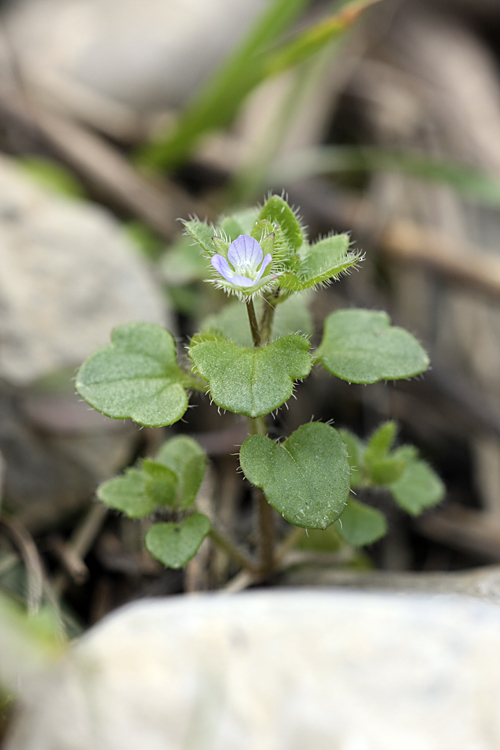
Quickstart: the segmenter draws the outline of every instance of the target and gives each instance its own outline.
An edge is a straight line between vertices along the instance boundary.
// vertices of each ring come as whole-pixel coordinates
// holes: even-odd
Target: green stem
[[[263,310],[261,320],[260,328],[261,344],[264,345],[268,343],[271,337],[272,327],[279,292],[279,288],[271,295],[264,297]]]
[[[252,298],[249,298],[246,303],[252,335],[253,340],[255,348],[261,346],[261,337],[254,306]]]
[[[254,502],[257,513],[257,520],[259,540],[259,550],[260,574],[265,577],[271,574],[275,568],[275,538],[273,512],[263,493],[262,489],[254,486],[253,491]],[[249,430],[252,435],[262,435],[267,436],[267,429],[265,417],[249,418]]]
[[[258,565],[234,545],[232,541],[216,529],[212,527],[209,533],[210,538],[222,549],[242,568],[254,573],[258,571]]]

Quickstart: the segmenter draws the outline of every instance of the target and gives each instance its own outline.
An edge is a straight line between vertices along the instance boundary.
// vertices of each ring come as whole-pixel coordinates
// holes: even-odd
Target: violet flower
[[[267,276],[262,280],[264,272],[273,259],[269,252],[263,258],[263,251],[260,243],[251,236],[243,234],[236,238],[229,246],[226,259],[223,255],[217,254],[212,256],[211,263],[215,270],[223,277],[224,281],[220,282],[222,286],[230,288],[237,292],[251,294],[255,292],[275,277]]]

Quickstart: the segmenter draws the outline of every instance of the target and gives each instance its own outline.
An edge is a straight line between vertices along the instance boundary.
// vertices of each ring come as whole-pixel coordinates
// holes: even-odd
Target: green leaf
[[[347,429],[341,428],[339,432],[346,446],[348,455],[348,459],[351,472],[351,487],[353,489],[361,484],[363,480],[362,468],[363,464],[364,444],[359,438]]]
[[[350,474],[346,447],[339,433],[330,425],[319,423],[310,423],[300,426],[281,446],[261,435],[253,435],[246,439],[240,451],[240,461],[243,472],[251,483],[262,489],[269,503],[290,523],[305,528],[325,529],[333,523],[343,511],[350,490]]]
[[[391,380],[411,377],[425,371],[429,365],[428,356],[416,339],[404,329],[390,326],[390,317],[384,312],[375,312],[359,309],[334,311],[326,318],[322,342],[316,355],[326,369],[341,379],[357,383],[373,383],[383,380]]]
[[[160,326],[150,323],[128,323],[116,328],[111,335],[111,344],[98,349],[84,362],[77,375],[76,390],[95,409],[112,418],[125,419],[129,418],[145,426],[157,427],[172,424],[182,417],[188,407],[188,400],[183,386],[189,386],[190,377],[179,368],[176,358],[175,343],[172,335]]]
[[[152,525],[146,534],[145,541],[146,547],[152,556],[169,568],[179,569],[185,566],[195,555],[210,530],[210,520],[204,515],[196,513],[179,523],[160,523]]]
[[[373,543],[387,533],[387,525],[385,517],[381,512],[362,503],[356,500],[350,499],[341,516],[335,523],[335,528],[339,535],[350,545],[356,547],[367,545]]]
[[[445,495],[445,485],[425,460],[415,460],[408,463],[405,471],[399,480],[390,485],[389,489],[396,503],[411,515],[419,515],[424,509],[434,506],[443,500]]]
[[[406,467],[406,461],[402,456],[388,455],[394,441],[396,434],[397,426],[395,422],[389,421],[377,429],[368,442],[364,456],[365,464],[372,482],[377,485],[385,485],[390,484],[398,480],[402,475]]]
[[[250,232],[245,232],[243,228],[237,220],[232,216],[228,217],[224,217],[218,226],[222,235],[227,237],[232,243],[236,238],[242,234],[247,234]]]
[[[223,338],[244,347],[249,347],[253,345],[253,341],[247,312],[246,305],[239,301],[235,301],[224,305],[219,312],[209,316],[204,320],[201,327],[202,333],[202,339],[209,332],[222,334]]]
[[[259,207],[250,207],[232,214],[229,220],[235,222],[233,232],[236,228],[236,226],[240,227],[240,231],[234,236],[229,231],[232,241],[240,234],[245,234],[250,235],[253,228],[259,217]],[[221,223],[221,229],[226,229],[225,220]]]
[[[302,336],[294,335],[281,338],[271,344],[261,347],[240,347],[228,341],[205,341],[191,347],[189,354],[199,375],[209,383],[210,394],[214,402],[220,407],[229,411],[251,417],[263,416],[278,408],[292,395],[294,380],[306,377],[311,370],[311,359],[308,353],[309,341]]]
[[[155,506],[155,501],[146,495],[145,482],[145,477],[142,471],[132,468],[126,470],[125,475],[108,480],[99,486],[97,490],[97,496],[104,504],[113,509],[121,511],[131,518],[138,518],[143,517],[152,512]]]
[[[177,494],[177,477],[173,471],[162,464],[149,459],[145,459],[142,464],[142,469],[145,475],[145,492],[152,502],[157,506],[175,507],[175,502]]]
[[[189,507],[194,501],[204,476],[206,465],[206,454],[198,443],[188,436],[180,435],[167,440],[158,453],[155,460],[173,472],[177,479],[177,492],[175,500],[176,507],[183,508]]]
[[[402,476],[406,469],[407,464],[403,459],[392,456],[387,456],[389,457],[374,460],[369,463],[366,461],[369,476],[373,484],[385,486],[397,481]]]
[[[303,290],[328,281],[337,277],[359,262],[362,254],[349,251],[349,236],[344,234],[328,237],[309,247],[300,264],[296,273],[287,273],[280,278],[280,287],[294,291]]]
[[[369,440],[366,451],[367,455],[367,460],[370,460],[385,457],[390,450],[396,437],[397,427],[396,422],[392,421],[388,421],[381,425],[373,434]]]
[[[303,530],[298,541],[295,545],[295,549],[323,554],[335,553],[341,548],[342,544],[338,534],[335,532],[335,524],[325,530],[315,529]]]
[[[251,230],[250,235],[256,239],[261,245],[264,255],[269,252],[272,254],[273,250],[275,228],[269,220],[257,220]]]
[[[211,238],[214,236],[215,232],[214,228],[206,223],[195,220],[184,222],[184,227],[186,231],[205,252],[210,256],[215,255],[216,249]]]
[[[307,292],[302,294],[294,294],[278,305],[275,312],[272,331],[272,338],[275,339],[287,335],[299,333],[308,336],[314,333],[313,319],[309,307],[310,299],[311,301],[310,293]]]
[[[295,251],[299,250],[303,243],[305,238],[300,224],[295,214],[286,201],[278,195],[271,195],[260,211],[259,218],[260,221],[266,220],[272,224],[276,224],[280,227],[289,246]]]

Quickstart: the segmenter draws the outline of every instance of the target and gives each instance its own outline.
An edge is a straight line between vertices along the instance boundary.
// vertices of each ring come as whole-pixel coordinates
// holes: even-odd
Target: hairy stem
[[[216,529],[212,527],[209,533],[210,538],[222,549],[242,568],[254,573],[258,571],[258,565],[244,553],[227,537]]]
[[[264,297],[264,303],[260,327],[261,344],[264,345],[268,343],[271,337],[272,327],[279,290],[276,290],[272,295]]]
[[[275,568],[275,540],[273,511],[266,499],[262,490],[257,487],[253,487],[253,493],[254,503],[257,514],[257,520],[259,544],[259,571],[261,575],[266,576],[272,573]],[[267,429],[265,417],[249,418],[249,430],[251,434],[267,436]]]
[[[255,348],[261,346],[261,337],[258,323],[255,311],[255,308],[252,299],[248,299],[246,303],[252,335],[253,340]]]

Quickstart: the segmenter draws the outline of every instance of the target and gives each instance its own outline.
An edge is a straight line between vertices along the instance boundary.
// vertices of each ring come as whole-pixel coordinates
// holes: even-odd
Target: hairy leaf
[[[109,480],[100,485],[97,490],[97,496],[104,504],[113,509],[121,511],[131,518],[138,518],[143,517],[152,512],[155,506],[155,501],[146,494],[145,483],[145,475],[138,469],[131,468],[126,471],[124,476],[117,477]]]
[[[437,504],[443,500],[445,495],[445,488],[443,482],[426,461],[420,459],[408,462],[406,469],[400,479],[388,487],[394,499],[404,510],[412,515],[418,515],[424,510]]]
[[[349,544],[356,547],[367,545],[376,541],[387,533],[387,525],[385,517],[381,512],[362,503],[354,499],[350,499],[341,516],[335,523],[335,529],[344,540]]]
[[[336,311],[330,314],[325,322],[323,338],[316,355],[326,369],[341,379],[357,383],[373,383],[383,380],[391,380],[411,377],[423,372],[429,367],[429,360],[427,354],[415,338],[403,328],[391,327],[389,316],[384,312],[376,312],[358,309]]]
[[[160,326],[150,323],[129,323],[120,326],[112,332],[110,345],[99,348],[84,362],[77,375],[76,388],[79,394],[98,411],[112,418],[123,419],[129,418],[145,426],[157,427],[171,424],[179,420],[187,409],[188,401],[184,386],[189,386],[190,377],[179,368],[176,358],[175,342],[171,334]]]
[[[240,453],[240,461],[244,474],[251,483],[262,489],[269,503],[290,523],[305,528],[325,529],[335,521],[343,511],[350,490],[350,474],[346,447],[339,433],[330,425],[319,423],[308,423],[300,427],[280,446],[267,437],[259,435],[250,436],[243,444]]]
[[[349,237],[345,234],[339,234],[324,239],[309,247],[306,254],[301,258],[300,265],[296,273],[287,273],[280,277],[280,286],[293,291],[304,290],[325,282],[340,275],[360,261],[361,257],[360,253],[349,251]]]
[[[229,411],[251,417],[263,416],[278,408],[292,395],[294,380],[306,377],[311,370],[311,359],[308,353],[309,343],[303,336],[293,335],[283,337],[271,344],[261,347],[240,347],[228,341],[203,341],[191,347],[189,354],[199,375],[209,383],[210,394],[214,402],[220,407]]]
[[[196,513],[179,523],[158,523],[150,527],[145,538],[146,547],[153,557],[160,561],[168,568],[179,569],[185,566],[195,555],[210,530],[210,520],[204,515]]]

